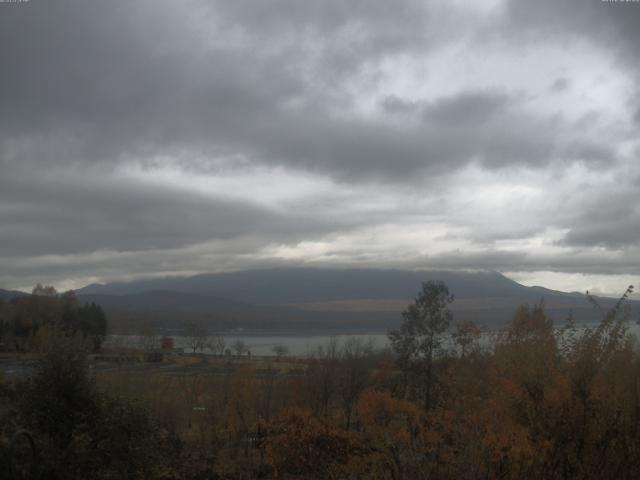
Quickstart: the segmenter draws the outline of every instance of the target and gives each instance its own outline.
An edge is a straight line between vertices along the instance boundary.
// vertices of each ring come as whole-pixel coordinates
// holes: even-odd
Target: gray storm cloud
[[[294,0],[213,2],[34,0],[18,4],[0,4],[0,180],[0,286],[26,285],[36,279],[65,282],[235,268],[307,261],[444,268],[476,268],[616,274],[638,266],[637,166],[637,89],[602,89],[601,98],[584,86],[584,73],[608,76],[608,71],[595,72],[612,59],[615,77],[636,85],[639,7],[598,2],[489,2],[469,8],[450,2],[299,2]],[[540,60],[524,78],[514,66],[526,52],[540,52],[540,58],[561,58],[566,44],[576,45],[583,63],[553,69]],[[311,241],[319,250],[302,251]],[[607,94],[618,102],[607,108]],[[382,240],[377,231],[394,231]],[[402,245],[407,256],[393,255]]]

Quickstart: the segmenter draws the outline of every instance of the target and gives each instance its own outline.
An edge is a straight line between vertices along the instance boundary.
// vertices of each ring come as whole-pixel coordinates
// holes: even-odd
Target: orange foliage
[[[173,337],[165,336],[163,336],[161,340],[161,348],[164,349],[173,349],[174,347],[174,341]]]
[[[349,439],[346,433],[341,431],[337,428],[321,421],[307,411],[295,408],[289,408],[284,410],[269,423],[269,437],[266,443],[266,461],[272,467],[277,478],[299,479],[326,478],[336,478],[347,463],[349,447]]]
[[[395,424],[401,424],[405,426],[415,425],[418,421],[420,417],[421,411],[420,407],[409,401],[395,398],[387,391],[379,391],[370,389],[365,391],[362,395],[358,404],[358,414],[365,428],[388,428]]]

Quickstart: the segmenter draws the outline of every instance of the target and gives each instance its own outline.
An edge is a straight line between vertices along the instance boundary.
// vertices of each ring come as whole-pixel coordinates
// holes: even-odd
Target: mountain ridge
[[[544,293],[560,295],[575,295],[570,293],[555,291],[541,287],[526,287],[495,271],[458,272],[427,270],[412,271],[395,269],[343,269],[279,268],[275,269],[247,270],[238,272],[203,274],[186,277],[170,277],[89,285],[75,291],[79,294],[92,294],[125,295],[147,291],[162,290],[213,295],[250,303],[265,304],[301,303],[306,302],[340,300],[355,298],[412,298],[420,288],[421,282],[429,280],[443,280],[456,297],[519,296],[534,297]]]
[[[427,270],[415,271],[392,269],[320,269],[298,267],[254,270],[226,273],[203,274],[187,277],[171,277],[89,285],[75,291],[80,302],[94,302],[105,308],[115,331],[134,331],[142,325],[151,323],[158,326],[176,328],[190,321],[205,323],[216,329],[286,330],[293,332],[324,329],[357,331],[370,330],[382,331],[397,326],[403,310],[420,290],[422,281],[443,280],[457,299],[450,305],[456,319],[470,319],[487,326],[499,327],[508,323],[518,305],[544,302],[550,317],[559,323],[573,313],[579,322],[593,322],[599,320],[600,313],[589,304],[585,294],[562,292],[538,286],[526,287],[497,272],[489,271],[461,272]],[[611,308],[617,299],[597,297],[603,308]],[[640,302],[630,301],[635,311]]]
[[[28,295],[28,293],[23,292],[15,290],[11,290],[1,289],[0,287],[0,299],[3,300],[7,301],[17,297]]]

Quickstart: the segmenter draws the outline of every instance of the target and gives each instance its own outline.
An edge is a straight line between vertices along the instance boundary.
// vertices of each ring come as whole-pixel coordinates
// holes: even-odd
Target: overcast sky
[[[41,281],[66,289],[100,281],[290,265],[498,270],[521,282],[565,290],[619,292],[640,277],[640,4],[580,0],[396,1],[207,0],[33,0],[0,6],[0,288],[28,288]]]

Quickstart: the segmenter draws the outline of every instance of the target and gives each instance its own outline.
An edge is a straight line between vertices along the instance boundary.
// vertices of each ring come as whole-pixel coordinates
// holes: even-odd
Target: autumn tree
[[[232,344],[232,347],[235,352],[237,357],[241,357],[244,353],[249,351],[249,350],[246,344],[243,340],[239,339]]]
[[[174,338],[166,335],[161,338],[160,347],[163,349],[173,349],[174,347]]]
[[[79,333],[91,339],[93,343],[94,350],[98,350],[101,346],[107,334],[107,319],[105,313],[101,307],[93,302],[79,305],[74,293],[70,291],[62,295],[60,299],[63,305],[62,322],[63,326],[72,334]]]
[[[257,402],[258,383],[256,380],[254,367],[249,363],[238,368],[232,377],[229,385],[230,393],[227,405],[227,425],[234,444],[234,457],[238,452],[238,448],[242,447],[245,457],[248,456],[250,432],[257,422]]]
[[[419,450],[415,436],[420,427],[421,410],[420,406],[407,400],[394,398],[388,391],[380,391],[368,388],[361,396],[357,407],[358,415],[361,421],[361,426],[366,436],[367,449],[365,454],[374,471],[382,478],[420,478],[424,474],[420,469],[420,458],[424,458],[424,453]],[[388,471],[389,476],[383,476]]]
[[[561,344],[571,395],[571,403],[561,423],[565,428],[564,437],[570,440],[564,443],[562,450],[567,453],[562,459],[563,467],[577,477],[596,477],[605,478],[605,473],[611,479],[614,475],[607,472],[625,471],[629,478],[639,475],[637,470],[631,475],[633,462],[628,459],[636,455],[640,446],[640,436],[636,426],[640,416],[640,394],[637,386],[640,381],[639,358],[633,337],[628,334],[630,315],[628,299],[634,289],[630,285],[613,307],[605,311],[595,298],[588,295],[589,302],[602,312],[602,320],[594,327],[582,328],[579,332],[572,321],[562,333]]]
[[[348,478],[344,470],[349,459],[349,439],[346,434],[335,427],[318,419],[306,411],[295,408],[282,410],[268,425],[269,434],[266,444],[266,460],[273,470],[275,478],[306,479]]]
[[[307,370],[306,381],[307,379],[307,389],[311,394],[311,404],[315,414],[327,417],[329,414],[331,405],[337,393],[338,380],[340,367],[338,341],[336,337],[331,337],[325,345],[320,345],[314,354]]]
[[[422,384],[423,392],[423,404],[426,412],[433,406],[434,382],[434,361],[442,352],[443,335],[448,328],[453,317],[448,305],[455,299],[443,281],[429,281],[422,284],[422,289],[415,299],[402,313],[403,320],[399,329],[390,331],[388,335],[393,349],[397,357],[399,365],[405,372],[411,373],[419,378]]]
[[[88,368],[87,354],[92,348],[91,342],[77,334],[71,337],[61,330],[49,345],[49,350],[37,362],[32,376],[17,384],[14,391],[16,410],[14,414],[16,423],[31,431],[37,440],[39,476],[34,478],[69,479],[93,478],[98,479],[118,478],[143,479],[175,478],[174,461],[179,451],[178,443],[169,444],[170,433],[156,423],[144,408],[120,398],[107,395],[101,392]]]
[[[184,335],[186,336],[189,347],[192,349],[192,353],[196,353],[198,351],[202,352],[207,343],[208,335],[207,328],[202,323],[194,321],[189,321],[184,324]]]
[[[272,349],[272,351],[276,356],[278,360],[285,356],[289,353],[289,349],[286,345],[278,344],[279,345],[275,345]]]
[[[462,359],[469,353],[477,349],[477,345],[481,335],[481,329],[471,320],[463,320],[462,322],[458,322],[455,326],[455,328],[452,334],[452,338],[454,342],[458,347]]]
[[[190,373],[177,376],[178,386],[178,390],[183,397],[185,406],[187,411],[187,424],[190,429],[192,426],[193,409],[198,407],[205,389],[205,376],[200,371],[195,371]]]
[[[553,323],[544,310],[545,306],[541,303],[532,307],[524,305],[517,309],[508,327],[499,333],[492,361],[490,384],[493,390],[481,408],[496,420],[486,423],[485,446],[490,453],[490,468],[504,471],[507,478],[538,477],[549,477],[543,471],[549,463],[549,456],[559,449],[554,443],[554,426],[560,425],[559,411],[566,416],[565,401],[565,384],[562,373],[559,369],[559,358]]]
[[[141,347],[146,350],[152,350],[157,349],[160,345],[160,337],[156,328],[150,323],[145,323],[141,328],[139,334],[139,342]]]
[[[209,337],[209,341],[206,346],[216,355],[223,356],[227,345],[226,339],[222,333],[219,332]]]
[[[350,428],[355,407],[362,392],[367,385],[370,370],[368,360],[373,351],[373,345],[372,341],[365,342],[361,338],[353,337],[346,340],[341,353],[341,358],[338,379],[338,388],[345,418],[345,425],[347,430]]]
[[[10,340],[14,348],[27,350],[42,347],[34,344],[34,340],[40,341],[48,335],[38,334],[39,330],[44,329],[48,331],[52,329],[63,328],[70,336],[78,333],[91,339],[95,350],[99,349],[107,332],[107,318],[102,308],[94,303],[80,304],[72,290],[59,295],[54,287],[38,284],[33,290],[33,294],[17,297],[10,300],[7,308],[3,308],[2,319],[2,332],[5,337]]]
[[[32,290],[32,295],[35,296],[56,297],[58,293],[56,289],[52,286],[44,286],[39,282]]]

